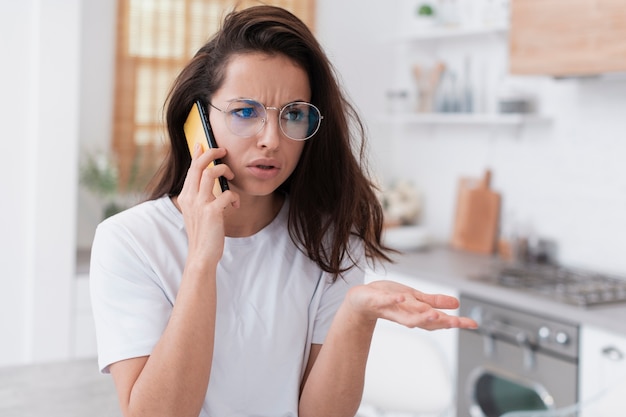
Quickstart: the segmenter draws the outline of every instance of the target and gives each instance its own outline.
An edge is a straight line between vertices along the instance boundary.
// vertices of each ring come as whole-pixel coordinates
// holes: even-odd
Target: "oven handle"
[[[617,362],[622,361],[624,358],[624,354],[621,350],[614,346],[606,346],[606,347],[602,349],[602,355],[612,361]]]
[[[499,321],[489,321],[482,324],[479,328],[480,332],[483,334],[484,352],[487,357],[492,356],[495,350],[494,339],[500,336],[514,341],[522,350],[524,367],[529,370],[535,367],[535,356],[534,351],[537,345],[536,342],[528,331]]]
[[[488,336],[498,338],[499,336],[513,341],[522,346],[536,347],[537,344],[531,333],[526,330],[500,321],[495,320],[484,322],[479,328],[480,331]]]

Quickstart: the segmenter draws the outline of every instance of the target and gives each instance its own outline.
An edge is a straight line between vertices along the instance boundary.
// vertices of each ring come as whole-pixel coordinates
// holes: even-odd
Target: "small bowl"
[[[422,249],[427,247],[430,242],[430,237],[425,228],[421,226],[397,226],[393,227],[386,227],[383,231],[382,240],[385,245],[397,250],[401,250],[401,251]]]

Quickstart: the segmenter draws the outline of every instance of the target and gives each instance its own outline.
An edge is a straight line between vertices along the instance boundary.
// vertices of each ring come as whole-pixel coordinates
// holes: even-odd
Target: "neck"
[[[236,209],[231,207],[226,208],[224,213],[225,235],[229,237],[245,237],[253,235],[271,223],[282,207],[285,197],[280,193],[276,193],[266,196],[249,196],[240,200],[240,207]],[[181,210],[177,200],[177,195],[171,199],[180,212]]]
[[[271,223],[279,212],[284,202],[284,196],[279,193],[273,193],[272,195],[259,197],[250,196],[241,200],[239,209],[228,207],[225,212],[225,234],[229,237],[244,237],[253,235]]]

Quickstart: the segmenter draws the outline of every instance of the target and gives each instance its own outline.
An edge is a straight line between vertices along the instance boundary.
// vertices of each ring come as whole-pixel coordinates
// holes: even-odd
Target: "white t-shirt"
[[[280,212],[270,224],[253,236],[242,238],[226,238],[223,256],[217,268],[217,311],[214,354],[209,386],[200,417],[278,417],[297,416],[300,383],[309,354],[311,344],[322,344],[335,314],[350,287],[362,283],[364,279],[364,268],[355,267],[332,283],[330,275],[325,273],[291,242],[287,228],[288,204],[287,198]],[[178,290],[186,259],[188,244],[182,215],[167,196],[156,200],[146,202],[107,219],[98,226],[93,244],[90,271],[91,295],[97,334],[99,367],[106,374],[109,365],[120,360],[149,355],[166,327]],[[360,262],[363,258],[362,244],[353,245],[353,257]]]

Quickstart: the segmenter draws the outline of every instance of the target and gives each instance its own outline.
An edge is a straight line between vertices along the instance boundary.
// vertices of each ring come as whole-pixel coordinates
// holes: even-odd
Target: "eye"
[[[251,103],[243,101],[240,101],[231,103],[229,113],[232,116],[237,117],[243,119],[249,119],[259,117],[258,104]]]
[[[286,106],[282,113],[282,119],[289,121],[302,121],[306,119],[307,112],[306,107],[300,105],[295,104]]]

